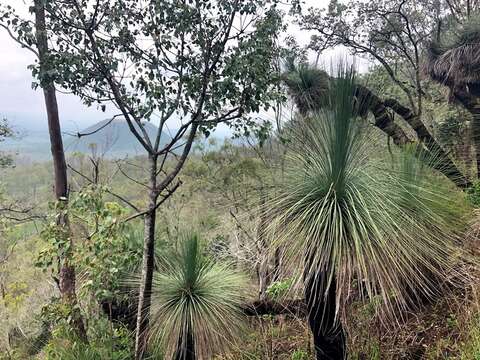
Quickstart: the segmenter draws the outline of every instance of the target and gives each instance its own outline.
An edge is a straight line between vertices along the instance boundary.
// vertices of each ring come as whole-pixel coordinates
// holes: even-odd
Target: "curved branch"
[[[463,189],[472,186],[471,182],[458,168],[448,155],[447,153],[435,139],[419,117],[408,108],[401,104],[395,99],[391,98],[384,101],[384,105],[390,108],[403,118],[412,128],[416,133],[418,137],[430,152],[434,158],[439,159],[433,162],[433,167],[442,173],[459,187]]]
[[[39,53],[33,48],[27,44],[23,42],[17,37],[13,34],[11,30],[6,25],[2,24],[0,24],[0,27],[4,28],[7,32],[10,37],[16,42],[22,46],[20,47],[22,47],[29,50],[30,51],[38,58],[39,57]]]
[[[123,115],[124,114],[118,114],[116,115],[115,115],[104,124],[98,128],[89,132],[82,133],[80,132],[75,133],[77,134],[66,132],[64,132],[64,134],[80,138],[85,136],[89,136],[94,134],[100,131],[109,125],[117,118]]]

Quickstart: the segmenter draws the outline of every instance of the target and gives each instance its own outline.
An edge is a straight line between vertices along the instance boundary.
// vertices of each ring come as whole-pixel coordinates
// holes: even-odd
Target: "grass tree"
[[[243,314],[241,306],[244,302],[243,291],[247,282],[243,275],[226,264],[216,263],[209,259],[204,252],[201,241],[197,235],[192,234],[185,237],[180,245],[179,250],[164,256],[154,277],[152,292],[150,341],[152,352],[159,351],[163,352],[167,359],[183,360],[210,359],[212,355],[226,349],[233,344],[243,323]]]
[[[297,64],[293,60],[286,64],[287,66],[287,70],[283,76],[283,80],[289,90],[289,94],[292,98],[300,114],[305,115],[312,111],[317,111],[325,106],[325,101],[328,97],[329,75],[324,71],[308,64],[304,62]]]
[[[382,299],[381,314],[396,317],[425,298],[431,298],[441,291],[440,286],[455,270],[457,225],[462,223],[465,208],[460,194],[442,177],[436,176],[425,163],[435,161],[430,154],[423,157],[421,147],[396,153],[394,163],[387,157],[383,157],[366,121],[358,117],[359,102],[355,95],[355,74],[347,70],[341,73],[331,85],[328,107],[300,121],[293,131],[286,180],[280,195],[271,204],[272,221],[271,230],[279,242],[288,244],[289,254],[303,264],[303,285],[309,312],[308,316],[318,359],[341,359],[346,356],[345,335],[339,318],[354,290],[363,299]]]
[[[383,0],[374,2],[350,1],[343,3],[332,0],[327,7],[311,7],[302,14],[299,22],[304,30],[313,31],[309,48],[320,53],[327,49],[343,45],[352,55],[366,57],[374,64],[379,66],[386,75],[385,81],[395,88],[396,96],[382,95],[378,110],[389,116],[381,119],[378,125],[395,124],[394,117],[398,115],[416,137],[425,147],[443,158],[445,176],[449,177],[461,188],[469,187],[471,182],[437,140],[425,120],[425,104],[428,97],[425,83],[422,79],[422,53],[428,39],[436,30],[439,15],[450,12],[449,5],[440,2],[434,6],[426,2],[411,2],[400,0]],[[390,125],[386,130],[391,129]]]
[[[328,106],[329,98],[329,88],[335,79],[331,77],[323,70],[304,62],[297,63],[294,61],[290,61],[283,76],[283,81],[287,88],[289,95],[292,99],[300,115],[305,116],[316,112]],[[358,109],[359,115],[372,114],[374,120],[373,125],[382,131],[393,140],[395,144],[402,147],[412,143],[416,140],[408,135],[406,131],[398,124],[394,121],[394,117],[389,107],[393,99],[383,100],[370,89],[359,82],[357,82],[354,89],[354,93],[361,107]],[[445,159],[440,162],[436,161],[433,165],[437,166],[437,170],[442,173],[459,187],[464,188],[471,183],[458,171],[456,166],[445,151],[433,140],[418,136],[426,148],[437,156]]]

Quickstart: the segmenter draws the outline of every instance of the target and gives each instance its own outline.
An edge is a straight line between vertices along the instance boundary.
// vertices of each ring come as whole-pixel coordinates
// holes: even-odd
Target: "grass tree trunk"
[[[473,145],[475,150],[476,162],[476,178],[480,180],[480,97],[475,97],[471,96],[469,100],[465,101],[466,107],[472,116],[471,135]]]
[[[136,325],[135,352],[135,360],[143,359],[142,358],[147,346],[149,318],[154,267],[155,241],[156,209],[156,202],[158,197],[157,192],[157,160],[156,156],[149,155],[149,162],[150,167],[149,172],[149,187],[148,210],[145,215],[144,220],[144,243],[142,259],[141,282],[138,297],[138,303]]]
[[[304,290],[308,322],[312,333],[316,357],[317,360],[342,360],[346,358],[346,343],[345,334],[341,323],[337,316],[336,295],[336,285],[335,276],[331,281],[327,290],[327,288],[329,272],[317,268],[315,258],[315,253],[317,249],[312,249],[306,252],[306,260],[304,274]]]
[[[317,281],[317,279],[311,278],[305,282],[305,299],[307,304],[308,318],[309,325],[312,332],[316,356],[316,360],[342,360],[346,358],[346,343],[345,334],[342,326],[336,315],[336,285],[333,280],[326,294],[325,289],[322,281]],[[317,276],[324,276],[320,274]]]
[[[399,125],[395,123],[390,113],[383,103],[382,100],[369,89],[367,87],[357,84],[355,87],[355,94],[358,104],[360,113],[364,113],[368,110],[372,113],[375,119],[375,126],[384,132],[387,136],[391,137],[394,143],[400,147],[413,142]]]
[[[185,340],[184,338],[179,339],[178,348],[174,358],[174,360],[196,360],[195,349],[195,343],[193,335],[190,330],[189,332],[188,330]]]
[[[473,146],[475,150],[476,162],[476,173],[477,179],[480,179],[480,89],[473,86],[470,88],[471,92],[461,91],[457,90],[454,94],[455,98],[465,107],[472,116],[471,133],[471,137]]]
[[[394,99],[388,99],[383,101],[376,95],[366,87],[358,84],[355,87],[355,95],[359,104],[361,112],[365,111],[365,107],[374,115],[375,121],[375,126],[392,138],[394,143],[400,147],[413,142],[399,125],[395,123],[389,111],[389,108],[399,115],[410,125],[427,149],[433,153],[435,157],[442,159],[441,164],[437,166],[437,170],[442,173],[460,188],[466,188],[470,186],[471,182],[460,170],[441,146],[433,137],[422,121],[419,116],[415,115],[410,109],[402,105]]]
[[[42,78],[41,84],[43,91],[48,121],[48,126],[54,170],[54,188],[57,201],[65,204],[59,208],[64,208],[68,200],[68,192],[67,169],[62,139],[55,85],[50,81],[45,82]],[[72,309],[72,324],[78,336],[83,340],[87,341],[86,331],[81,315],[76,307],[77,302],[75,277],[75,268],[69,261],[68,250],[63,259],[60,259],[59,280],[59,288],[63,301],[67,303]],[[42,73],[47,70],[48,52],[48,42],[46,28],[44,2],[41,0],[34,0],[36,38],[41,72]],[[57,224],[61,229],[60,233],[68,237],[70,232],[67,214],[62,211],[57,218]]]
[[[437,159],[434,166],[435,168],[449,179],[457,186],[462,189],[468,188],[472,185],[471,182],[462,172],[451,159],[448,154],[435,139],[425,125],[420,117],[411,110],[404,106],[394,99],[388,99],[384,101],[384,105],[388,107],[403,118],[412,128],[425,146]]]
[[[472,132],[473,144],[475,149],[476,163],[476,175],[477,179],[480,179],[480,106],[477,110],[476,108],[476,113],[472,113],[473,117],[472,122]]]

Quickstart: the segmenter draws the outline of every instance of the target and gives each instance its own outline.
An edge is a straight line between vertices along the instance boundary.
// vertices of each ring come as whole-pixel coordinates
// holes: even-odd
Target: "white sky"
[[[32,80],[31,73],[26,67],[34,62],[34,56],[27,50],[22,48],[10,38],[4,30],[0,28],[0,117],[5,117],[17,128],[33,131],[46,128],[46,117],[42,94],[41,90],[32,91],[31,84]],[[88,108],[82,104],[75,96],[58,94],[58,101],[63,130],[79,130],[106,118],[106,115],[94,107]],[[5,5],[9,4],[15,7],[19,13],[25,13],[28,8],[24,0],[0,0],[0,4]],[[290,25],[287,33],[294,34],[300,44],[306,44],[309,39],[308,34],[302,33],[297,26]],[[305,6],[325,7],[330,0],[305,0]]]

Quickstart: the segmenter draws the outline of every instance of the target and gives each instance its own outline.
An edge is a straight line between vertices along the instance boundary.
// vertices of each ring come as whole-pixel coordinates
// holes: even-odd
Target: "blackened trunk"
[[[364,114],[369,111],[375,116],[375,126],[380,129],[386,134],[393,139],[394,143],[400,147],[413,142],[399,125],[395,123],[392,116],[389,111],[389,108],[399,115],[410,125],[426,148],[442,161],[434,161],[434,166],[438,171],[442,173],[457,186],[463,189],[471,186],[471,182],[460,170],[445,151],[433,137],[420,118],[408,108],[404,106],[394,99],[382,100],[367,88],[361,85],[357,85],[355,93],[358,103],[360,114]]]
[[[355,90],[355,95],[357,99],[359,109],[358,110],[360,114],[365,114],[369,111],[372,113],[375,119],[375,126],[384,132],[387,136],[391,137],[396,145],[401,146],[408,144],[412,142],[404,131],[399,125],[395,123],[391,115],[383,103],[382,100],[369,89],[367,87],[357,84]]]
[[[190,330],[189,332],[188,330],[184,340],[183,338],[179,339],[178,348],[174,358],[176,360],[194,360],[196,359],[195,350],[195,343],[193,335]]]
[[[471,136],[473,141],[472,140],[475,151],[476,161],[476,173],[477,179],[480,179],[480,97],[477,90],[477,93],[473,94],[464,94],[463,98],[461,99],[463,104],[472,116]]]
[[[54,168],[54,188],[57,201],[64,203],[59,209],[65,208],[68,200],[68,191],[67,170],[62,139],[55,86],[52,81],[45,78],[45,73],[48,69],[47,65],[48,61],[48,42],[46,28],[44,1],[40,0],[35,0],[34,4],[35,14],[35,24],[36,36],[40,67],[40,81],[44,96],[48,121],[48,125],[52,156]],[[59,278],[59,288],[63,301],[71,307],[72,311],[72,324],[79,338],[86,342],[87,338],[84,324],[80,313],[76,306],[77,302],[75,278],[75,269],[69,262],[69,254],[68,251],[60,261]],[[60,233],[69,237],[69,230],[68,217],[62,211],[57,218],[57,224],[61,229]],[[71,243],[69,248],[72,248]]]
[[[142,261],[142,270],[138,301],[135,345],[135,360],[143,359],[142,358],[147,346],[149,318],[150,310],[153,275],[155,261],[155,232],[157,192],[156,187],[157,159],[153,156],[149,156],[150,168],[150,174],[149,185],[150,189],[149,198],[148,211],[145,216],[144,221],[144,243]]]
[[[477,179],[480,179],[480,87],[472,85],[469,87],[469,91],[459,89],[455,89],[453,94],[454,98],[460,102],[469,112],[472,116],[471,135],[476,157],[476,163],[477,167],[476,171]]]
[[[477,180],[480,179],[480,109],[477,109],[478,113],[474,113],[472,112],[473,119],[472,120],[472,132],[473,144],[475,149],[476,163],[476,172]]]
[[[325,281],[320,281],[318,278],[310,277],[305,280],[305,300],[307,304],[308,315],[308,322],[312,332],[316,356],[316,360],[342,360],[346,358],[345,340],[345,334],[342,326],[336,315],[336,286],[335,281],[332,281],[327,292],[325,290]],[[319,274],[320,277],[325,275]]]

